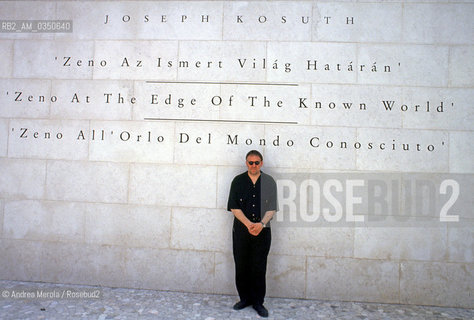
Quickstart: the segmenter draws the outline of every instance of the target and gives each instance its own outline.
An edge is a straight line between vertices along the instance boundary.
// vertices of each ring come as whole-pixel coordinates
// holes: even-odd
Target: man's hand
[[[259,222],[257,223],[251,223],[249,227],[248,228],[249,233],[254,236],[258,236],[259,234],[263,229],[263,224]]]

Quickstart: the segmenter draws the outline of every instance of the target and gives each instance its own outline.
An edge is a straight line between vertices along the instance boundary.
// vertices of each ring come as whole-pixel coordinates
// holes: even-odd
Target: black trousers
[[[235,277],[237,290],[241,301],[254,305],[263,305],[266,289],[266,283],[265,279],[266,275],[267,259],[271,243],[271,232],[270,228],[264,228],[258,236],[254,236],[249,233],[247,228],[238,219],[234,219],[233,230],[233,251],[235,266]]]

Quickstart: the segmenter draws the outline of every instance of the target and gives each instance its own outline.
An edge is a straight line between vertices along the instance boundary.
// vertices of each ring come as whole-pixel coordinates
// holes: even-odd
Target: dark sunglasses
[[[254,164],[258,166],[260,163],[260,161],[248,161],[249,165],[253,165]]]

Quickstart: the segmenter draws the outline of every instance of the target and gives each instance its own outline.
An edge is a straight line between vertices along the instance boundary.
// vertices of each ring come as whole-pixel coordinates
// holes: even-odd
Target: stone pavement
[[[0,280],[0,319],[144,319],[164,319],[168,320],[189,319],[217,320],[224,319],[260,319],[251,306],[238,312],[231,309],[237,300],[237,296],[187,293],[118,288],[98,287],[30,282],[6,281]],[[447,308],[405,305],[364,303],[273,298],[267,298],[265,304],[270,314],[268,319],[312,319],[424,319],[474,319],[474,309]]]

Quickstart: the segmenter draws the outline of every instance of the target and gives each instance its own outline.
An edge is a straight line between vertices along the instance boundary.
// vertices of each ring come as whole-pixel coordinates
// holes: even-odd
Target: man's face
[[[246,164],[248,168],[248,171],[250,175],[257,175],[260,173],[260,169],[263,163],[259,156],[255,155],[249,155],[246,160]]]

